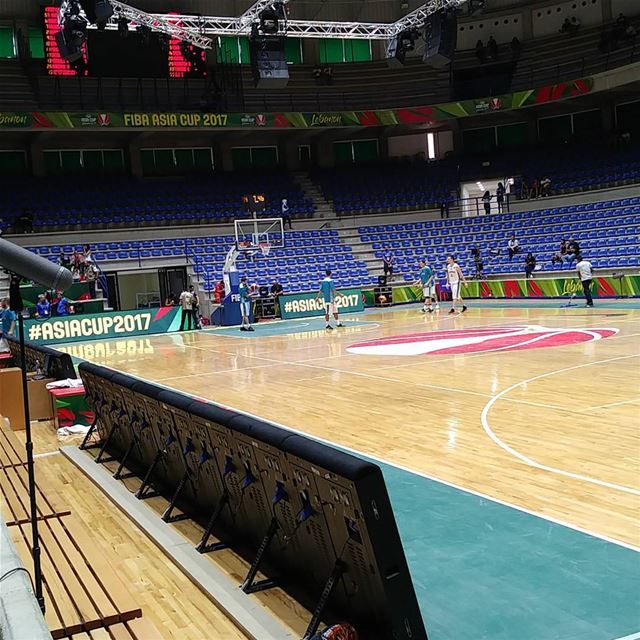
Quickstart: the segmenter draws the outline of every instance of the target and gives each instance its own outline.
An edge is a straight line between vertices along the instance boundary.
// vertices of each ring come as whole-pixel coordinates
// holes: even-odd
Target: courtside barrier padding
[[[95,418],[100,450],[95,461],[115,460],[119,464],[115,477],[132,472],[143,480],[136,496],[141,499],[161,492],[170,502],[162,518],[168,522],[189,517],[206,528],[197,549],[204,553],[229,546],[252,564],[241,588],[248,594],[278,584],[314,613],[308,631],[315,629],[319,620],[350,622],[363,640],[426,640],[427,636],[419,609],[381,470],[378,466],[265,421],[89,363],[82,363],[79,368]],[[269,577],[258,582],[258,571]]]
[[[42,372],[45,376],[60,380],[69,378],[76,379],[76,373],[70,355],[36,343],[31,341],[25,340],[25,351],[27,371],[33,372],[38,371]],[[20,348],[19,341],[14,337],[6,336],[11,354],[17,366],[21,366]]]

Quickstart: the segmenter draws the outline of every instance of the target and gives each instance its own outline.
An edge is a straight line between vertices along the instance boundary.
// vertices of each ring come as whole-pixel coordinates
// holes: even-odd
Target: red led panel
[[[169,76],[173,78],[182,78],[193,71],[194,66],[193,61],[185,58],[181,49],[181,40],[171,38],[169,44],[169,52],[168,56],[169,70]],[[199,48],[189,45],[190,50],[204,62],[205,58],[205,52]],[[180,24],[177,20],[175,25],[180,26]]]
[[[48,75],[76,76],[78,72],[72,68],[68,61],[64,60],[61,55],[58,48],[55,37],[60,30],[58,23],[59,7],[46,6],[44,10],[45,46],[47,69]],[[85,64],[87,60],[86,42],[83,46],[83,53]]]

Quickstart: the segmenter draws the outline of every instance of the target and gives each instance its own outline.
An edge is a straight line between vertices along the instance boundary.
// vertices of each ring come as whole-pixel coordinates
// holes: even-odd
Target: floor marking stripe
[[[489,400],[483,409],[481,415],[481,423],[484,430],[491,440],[506,452],[533,467],[556,474],[638,496],[640,496],[640,490],[613,483],[542,464],[522,454],[501,440],[490,427],[487,417],[493,405],[505,395],[521,386],[556,374],[579,369],[594,365],[627,359],[640,357],[640,354],[632,354],[576,365],[541,374],[514,384],[498,393]]]
[[[375,455],[363,452],[318,436],[251,413],[227,404],[219,403],[195,394],[190,394],[196,399],[228,408],[239,413],[255,419],[263,420],[286,430],[342,450],[359,457],[367,458],[376,462],[396,468],[412,475],[418,476],[449,487],[470,495],[504,506],[578,532],[633,551],[640,554],[640,548],[630,544],[558,519],[552,516],[536,512],[526,508],[453,483],[381,458]],[[144,378],[136,374],[126,373],[132,377],[145,382],[149,382],[173,391],[184,392],[164,384]],[[102,365],[106,368],[116,371],[121,372],[107,365]]]
[[[636,633],[615,639],[613,640],[639,640],[640,638],[640,632]]]
[[[631,404],[640,403],[640,398],[637,398],[628,400],[606,404],[589,407],[584,411],[589,411],[598,410],[611,407],[624,405],[627,404]]]

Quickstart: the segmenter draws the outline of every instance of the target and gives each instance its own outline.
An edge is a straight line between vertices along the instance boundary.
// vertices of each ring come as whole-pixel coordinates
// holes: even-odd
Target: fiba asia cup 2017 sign
[[[323,316],[325,313],[325,307],[323,301],[319,299],[316,292],[310,292],[308,293],[281,295],[280,302],[281,317],[284,319],[291,319],[315,316]],[[348,289],[340,290],[340,295],[336,299],[335,304],[339,313],[350,313],[364,311],[364,303],[361,290],[359,289]]]
[[[30,320],[25,323],[26,338],[39,344],[48,345],[99,339],[104,339],[172,332],[179,330],[180,316],[180,309],[176,307],[162,307],[157,309],[57,317],[45,320]]]
[[[88,112],[0,112],[0,129],[12,130],[39,129],[192,129],[248,128],[298,129],[425,124],[549,103],[590,93],[594,85],[593,78],[588,77],[533,89],[483,98],[431,105],[360,111],[239,113],[153,112],[114,112],[108,113]]]

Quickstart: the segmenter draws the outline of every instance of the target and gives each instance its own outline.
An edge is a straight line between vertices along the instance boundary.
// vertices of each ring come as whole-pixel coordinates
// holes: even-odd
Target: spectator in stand
[[[317,83],[318,83],[322,75],[322,69],[317,66],[313,68],[312,74]]]
[[[512,58],[516,60],[519,59],[521,52],[521,42],[515,35],[510,43],[511,55],[512,53]]]
[[[487,56],[489,60],[496,60],[498,56],[498,45],[496,41],[491,35],[487,43]]]
[[[94,263],[91,261],[85,264],[85,279],[89,286],[90,295],[94,300],[97,296],[96,287],[98,276],[98,272],[97,268]]]
[[[536,265],[536,258],[530,251],[525,258],[525,273],[527,279],[533,278],[533,273],[535,269]]]
[[[396,260],[394,255],[390,249],[386,248],[383,255],[383,269],[385,277],[389,277],[392,278],[393,276],[394,265]]]
[[[59,257],[58,258],[58,264],[63,267],[69,269],[71,268],[71,263],[69,259],[67,259],[64,253],[60,253]]]
[[[450,216],[450,204],[448,199],[443,199],[440,205],[440,213],[441,219],[447,218],[447,220]]]
[[[290,207],[287,198],[282,198],[281,205],[281,213],[283,220],[283,228],[288,223],[290,231],[292,228],[292,222],[290,212]]]
[[[534,178],[531,183],[531,187],[529,193],[529,199],[537,199],[539,195],[540,184],[538,179]]]
[[[71,261],[71,269],[74,279],[80,279],[84,274],[84,254],[76,250],[75,250],[72,256]]]
[[[476,56],[481,64],[485,63],[486,57],[486,51],[483,43],[481,39],[479,39],[476,44],[475,49]]]
[[[567,242],[563,237],[560,242],[559,249],[552,257],[552,266],[559,262],[561,265],[567,252]]]
[[[325,80],[326,85],[331,85],[333,82],[333,74],[332,67],[328,66],[330,67],[325,67],[322,72]]]
[[[504,203],[506,190],[503,183],[499,181],[496,191],[496,198],[498,210],[498,213],[503,213],[504,209]]]
[[[71,313],[70,305],[70,301],[65,297],[61,291],[57,291],[58,300],[56,306],[56,315],[62,317],[67,316]]]
[[[482,199],[483,204],[485,213],[485,215],[489,215],[491,212],[491,203],[492,195],[491,195],[489,190],[486,190],[481,199]]]
[[[514,234],[512,234],[508,242],[507,248],[508,246],[509,261],[511,262],[514,255],[520,252],[519,242]]]
[[[572,16],[571,19],[565,18],[560,30],[561,33],[574,34],[580,28],[580,23],[578,19],[574,16]]]
[[[521,180],[520,189],[520,193],[519,198],[522,200],[527,199],[529,196],[529,186],[524,176]]]
[[[586,307],[593,307],[593,300],[591,292],[591,286],[593,278],[593,268],[590,262],[586,260],[580,255],[577,256],[576,270],[581,281],[586,301]]]
[[[36,304],[36,317],[42,319],[46,319],[50,317],[51,313],[51,306],[44,293],[38,295],[38,300]]]
[[[550,190],[551,182],[550,178],[546,177],[542,177],[544,178],[540,181],[540,193],[541,197],[545,197],[549,195]]]
[[[88,263],[93,263],[92,250],[89,244],[85,244],[83,250],[83,257],[85,264]]]
[[[176,306],[177,302],[175,294],[173,292],[169,292],[169,293],[166,298],[164,306]]]
[[[564,262],[568,262],[570,263],[577,259],[577,256],[580,255],[580,248],[579,243],[572,238],[569,238],[567,245],[567,251],[563,259]]]

